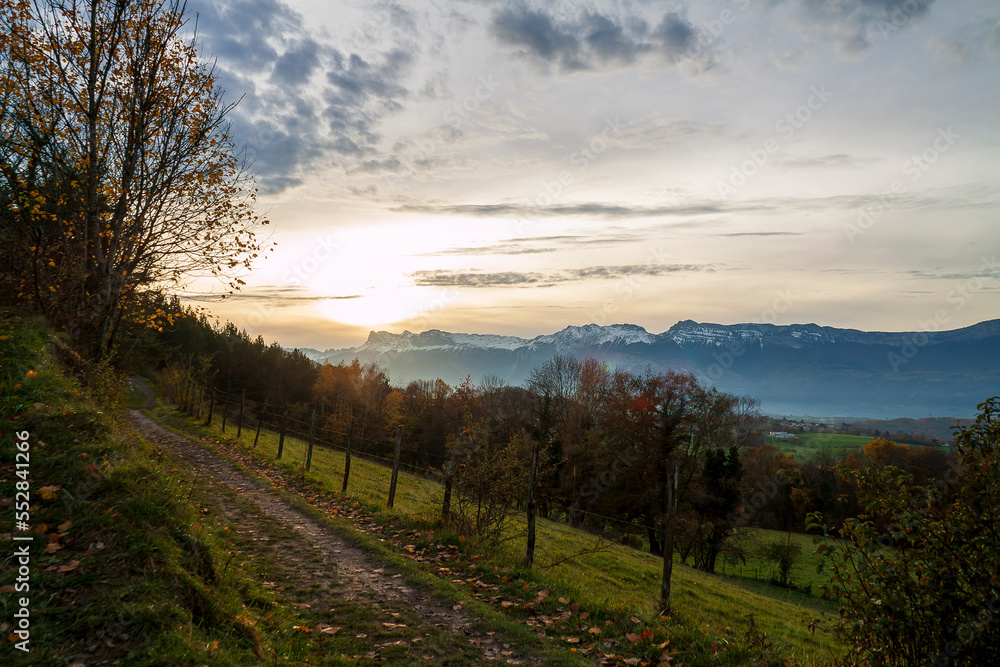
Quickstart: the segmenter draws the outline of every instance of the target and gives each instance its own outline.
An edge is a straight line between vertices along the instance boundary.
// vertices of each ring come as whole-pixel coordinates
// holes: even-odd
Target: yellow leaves
[[[62,487],[58,485],[50,485],[41,487],[38,492],[40,497],[45,500],[51,500],[57,498],[57,493]]]

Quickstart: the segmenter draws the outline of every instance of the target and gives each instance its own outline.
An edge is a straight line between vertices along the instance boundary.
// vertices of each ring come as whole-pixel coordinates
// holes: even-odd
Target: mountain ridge
[[[394,381],[441,378],[453,384],[469,375],[475,380],[494,374],[513,384],[522,384],[532,370],[556,353],[582,358],[593,357],[617,367],[636,372],[671,369],[688,372],[722,390],[759,397],[763,408],[772,414],[812,414],[824,416],[886,417],[971,416],[977,403],[1000,391],[1000,318],[948,331],[871,332],[809,324],[776,325],[764,323],[716,324],[682,320],[657,335],[636,324],[568,326],[557,332],[528,338],[490,334],[453,333],[435,329],[417,333],[372,331],[362,345],[350,348],[300,351],[319,363],[377,362],[385,366]]]

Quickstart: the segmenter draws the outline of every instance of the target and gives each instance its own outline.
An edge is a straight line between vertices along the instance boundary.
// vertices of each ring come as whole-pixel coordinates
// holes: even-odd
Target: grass
[[[688,659],[714,645],[745,643],[751,634],[749,614],[757,631],[764,633],[782,655],[806,664],[828,664],[832,654],[841,651],[838,642],[825,630],[836,609],[818,599],[738,575],[726,563],[717,577],[679,565],[674,570],[675,609],[669,626],[676,643],[684,642],[690,651]],[[519,567],[523,558],[522,521],[516,519],[510,527],[506,547],[490,555],[491,563],[512,572],[532,590],[543,588],[608,618],[638,617],[646,627],[657,626],[657,604],[662,560],[630,548],[605,542],[595,550],[595,537],[562,524],[539,519],[536,567],[528,573]],[[435,480],[401,472],[394,510],[385,509],[391,470],[356,457],[352,461],[348,498],[366,509],[382,526],[417,526],[422,529],[439,525],[442,488]],[[316,447],[309,474],[301,475],[307,447],[301,440],[286,437],[283,459],[276,463],[277,435],[263,430],[255,454],[277,466],[272,481],[281,477],[302,480],[308,494],[339,494],[343,479],[344,453]],[[218,442],[225,440],[218,428],[218,420],[209,427],[184,423],[167,406],[156,409],[156,416]],[[791,575],[804,581],[807,568],[813,565],[811,537],[795,536],[804,543],[803,562]],[[251,447],[255,433],[245,430],[238,444],[246,451]],[[569,559],[559,566],[546,566],[562,559]],[[234,429],[229,429],[229,442],[233,442]]]
[[[30,434],[30,531],[19,536],[31,535],[30,552],[30,589],[15,591],[18,564],[13,555],[14,484],[4,484],[0,568],[0,664],[56,666],[78,664],[179,665],[315,664],[336,665],[377,664],[353,654],[370,652],[372,643],[355,637],[370,627],[369,611],[346,602],[332,618],[345,627],[341,635],[331,636],[294,629],[313,626],[317,611],[298,609],[293,591],[277,591],[261,584],[276,577],[273,563],[249,550],[249,544],[180,467],[133,433],[113,409],[93,403],[79,384],[66,377],[45,349],[51,333],[40,326],[0,312],[0,436],[26,431]],[[17,649],[13,621],[19,597],[27,597],[30,619],[28,653]],[[0,469],[14,471],[15,448],[0,449]],[[268,539],[284,539],[274,529]]]
[[[835,459],[843,459],[849,454],[858,452],[871,441],[872,437],[833,433],[803,433],[787,439],[775,439],[770,443],[783,452],[791,454],[798,460],[807,460],[819,454],[827,455]]]
[[[734,539],[745,555],[745,562],[723,555],[717,563],[717,572],[727,576],[733,581],[754,590],[764,591],[771,596],[793,601],[797,604],[836,615],[839,609],[834,602],[822,598],[823,587],[831,584],[828,570],[818,571],[819,566],[827,564],[824,557],[814,553],[816,546],[811,535],[754,528],[742,528]],[[762,551],[766,545],[776,542],[785,543],[789,541],[800,548],[798,557],[791,567],[788,578],[788,587],[775,584],[779,577],[777,565],[763,555]]]

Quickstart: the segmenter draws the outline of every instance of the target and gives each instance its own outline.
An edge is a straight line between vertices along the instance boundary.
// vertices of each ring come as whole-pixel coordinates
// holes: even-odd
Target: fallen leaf
[[[48,485],[40,488],[38,493],[42,498],[46,500],[50,500],[56,498],[58,490],[62,487],[58,485]]]
[[[638,636],[634,633],[626,633],[626,637],[631,643],[635,643],[639,640]]]
[[[76,560],[71,560],[70,562],[64,565],[59,566],[56,570],[57,572],[62,573],[69,572],[74,570],[80,565],[80,561]]]
[[[57,542],[51,542],[45,546],[44,551],[47,554],[53,554],[65,547]]]

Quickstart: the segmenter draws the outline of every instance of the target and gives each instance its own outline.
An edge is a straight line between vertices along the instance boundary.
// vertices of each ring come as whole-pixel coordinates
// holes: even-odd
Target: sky
[[[728,0],[697,2],[546,2],[194,0],[199,40],[231,102],[232,133],[253,163],[273,250],[247,277],[243,292],[222,300],[223,286],[195,279],[179,291],[186,300],[270,343],[322,349],[361,345],[371,330],[494,333],[533,337],[572,325],[633,323],[659,334],[678,321],[804,323],[879,331],[954,329],[999,316],[1000,294],[1000,4],[992,0]]]

